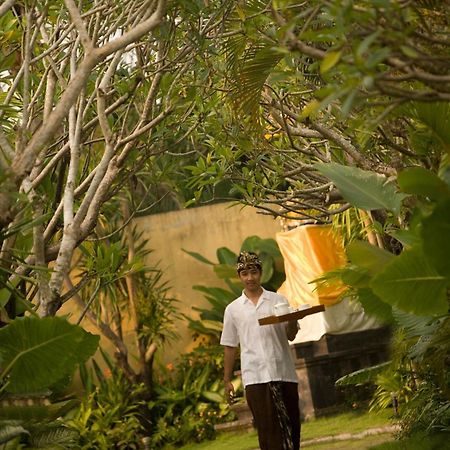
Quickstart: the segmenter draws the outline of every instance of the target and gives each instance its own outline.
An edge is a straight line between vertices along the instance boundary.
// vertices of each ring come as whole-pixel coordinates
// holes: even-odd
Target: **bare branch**
[[[0,6],[0,17],[1,17],[15,4],[15,0],[4,0],[4,1]]]

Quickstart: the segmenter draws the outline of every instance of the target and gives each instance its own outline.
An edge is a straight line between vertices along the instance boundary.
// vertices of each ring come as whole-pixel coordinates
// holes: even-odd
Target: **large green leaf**
[[[357,266],[367,269],[369,274],[374,275],[380,271],[394,256],[394,255],[365,241],[354,240],[346,248],[347,255],[351,263]]]
[[[37,422],[52,421],[64,415],[74,408],[79,406],[80,401],[76,399],[71,399],[61,402],[47,404],[49,405],[37,403],[25,406],[3,406],[0,410],[0,420],[7,419],[12,419],[21,421],[21,423]]]
[[[198,291],[205,293],[208,297],[216,299],[219,304],[227,304],[237,296],[234,293],[222,288],[218,287],[210,287],[198,285],[194,285],[192,288]]]
[[[261,239],[258,245],[260,251],[264,253],[266,253],[272,256],[273,257],[280,257],[281,253],[277,244],[276,240],[272,239],[268,238],[270,239]]]
[[[342,269],[340,275],[342,280],[345,285],[354,287],[359,288],[368,287],[370,280],[370,276],[367,269],[353,265],[349,265]]]
[[[388,234],[396,239],[405,247],[411,247],[421,245],[422,241],[416,230],[412,230],[408,229],[409,230],[394,230],[389,232]]]
[[[392,324],[394,321],[392,311],[392,306],[383,301],[378,297],[374,294],[372,290],[368,288],[361,288],[357,290],[357,297],[366,314],[374,317],[383,323],[388,324]]]
[[[405,251],[385,266],[384,270],[373,278],[370,285],[376,295],[382,300],[404,311],[419,315],[426,315],[445,314],[449,308],[446,295],[447,285],[447,280],[437,272],[419,248],[414,248]]]
[[[6,387],[6,391],[17,393],[36,392],[51,386],[67,374],[73,372],[77,364],[85,361],[94,354],[98,346],[99,336],[92,335],[79,326],[71,324],[65,319],[60,317],[48,317],[44,318],[30,317],[23,317],[16,319],[0,330],[0,351],[3,361],[1,378],[7,377],[8,383]]]
[[[430,316],[419,316],[402,311],[394,308],[393,311],[393,316],[397,324],[405,330],[405,338],[412,338],[430,334],[430,329],[434,329],[434,324],[436,321],[436,319]]]
[[[225,307],[220,313],[219,311],[215,309],[211,310],[207,310],[203,308],[193,307],[191,308],[195,311],[201,312],[200,313],[200,317],[202,322],[207,320],[212,321],[216,321],[222,323],[224,314],[224,311]]]
[[[399,173],[397,180],[401,190],[409,194],[414,194],[423,196],[431,199],[437,201],[450,195],[450,190],[446,183],[434,173],[421,167],[412,167],[406,169]]]
[[[438,140],[446,152],[450,153],[450,102],[434,102],[430,103],[424,102],[415,102],[408,108],[410,116],[419,120],[424,123]]]
[[[236,278],[237,276],[236,269],[234,265],[222,264],[216,264],[213,269],[215,273],[219,278],[224,279]]]
[[[335,163],[316,163],[314,166],[317,170],[331,180],[339,190],[344,199],[356,207],[367,210],[384,209],[390,210],[397,215],[400,213],[401,204],[406,195],[398,192],[395,184],[384,176],[376,173],[342,165]]]
[[[46,425],[45,427],[41,425],[37,430],[33,430],[30,440],[31,448],[41,448],[49,450],[53,450],[71,448],[77,448],[76,444],[79,437],[79,432],[57,422]]]
[[[438,204],[430,216],[424,219],[421,233],[423,241],[423,247],[428,259],[432,262],[440,274],[450,278],[450,197],[448,199]]]
[[[259,250],[259,246],[261,241],[261,239],[259,236],[253,235],[254,236],[250,236],[245,239],[241,246],[241,251],[253,252],[257,252]]]
[[[262,267],[261,284],[267,283],[272,277],[274,272],[274,263],[273,258],[268,255],[266,255],[262,260]]]
[[[237,256],[234,252],[229,249],[225,247],[220,247],[216,252],[218,260],[221,264],[235,265],[236,264]]]

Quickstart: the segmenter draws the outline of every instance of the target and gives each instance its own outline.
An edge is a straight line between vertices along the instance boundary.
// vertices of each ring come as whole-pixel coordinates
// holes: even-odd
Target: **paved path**
[[[351,434],[353,433],[343,433],[338,435],[322,437],[304,441],[300,442],[302,447],[306,447],[312,445],[322,444],[327,443],[341,441],[356,440],[363,439],[368,436],[372,435],[393,433],[399,430],[398,426],[391,425],[383,427],[375,428],[371,428],[359,433]]]
[[[328,443],[341,441],[356,440],[363,439],[368,436],[373,435],[393,433],[399,430],[399,427],[394,425],[386,426],[385,427],[371,428],[359,433],[351,434],[353,433],[343,433],[338,435],[328,436],[301,441],[301,448],[308,447],[308,446]],[[253,450],[259,450],[258,448]]]

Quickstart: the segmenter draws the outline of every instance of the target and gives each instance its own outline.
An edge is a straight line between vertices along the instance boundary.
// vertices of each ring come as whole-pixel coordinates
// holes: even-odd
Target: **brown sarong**
[[[268,383],[249,385],[245,388],[247,402],[252,413],[255,427],[257,428],[260,450],[299,450],[300,446],[300,420],[298,387],[297,383],[283,382],[271,382]]]

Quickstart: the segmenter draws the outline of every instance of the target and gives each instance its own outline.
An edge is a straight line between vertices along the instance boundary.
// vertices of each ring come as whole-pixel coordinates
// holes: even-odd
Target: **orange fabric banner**
[[[345,291],[345,287],[337,282],[333,285],[316,287],[316,283],[309,283],[313,280],[318,278],[328,271],[344,266],[346,262],[346,257],[342,242],[333,232],[331,225],[302,225],[286,232],[280,232],[276,234],[276,240],[284,259],[286,280],[278,291],[288,299],[292,306],[296,307],[306,303],[312,306],[317,304],[330,305],[337,303],[341,294]]]

